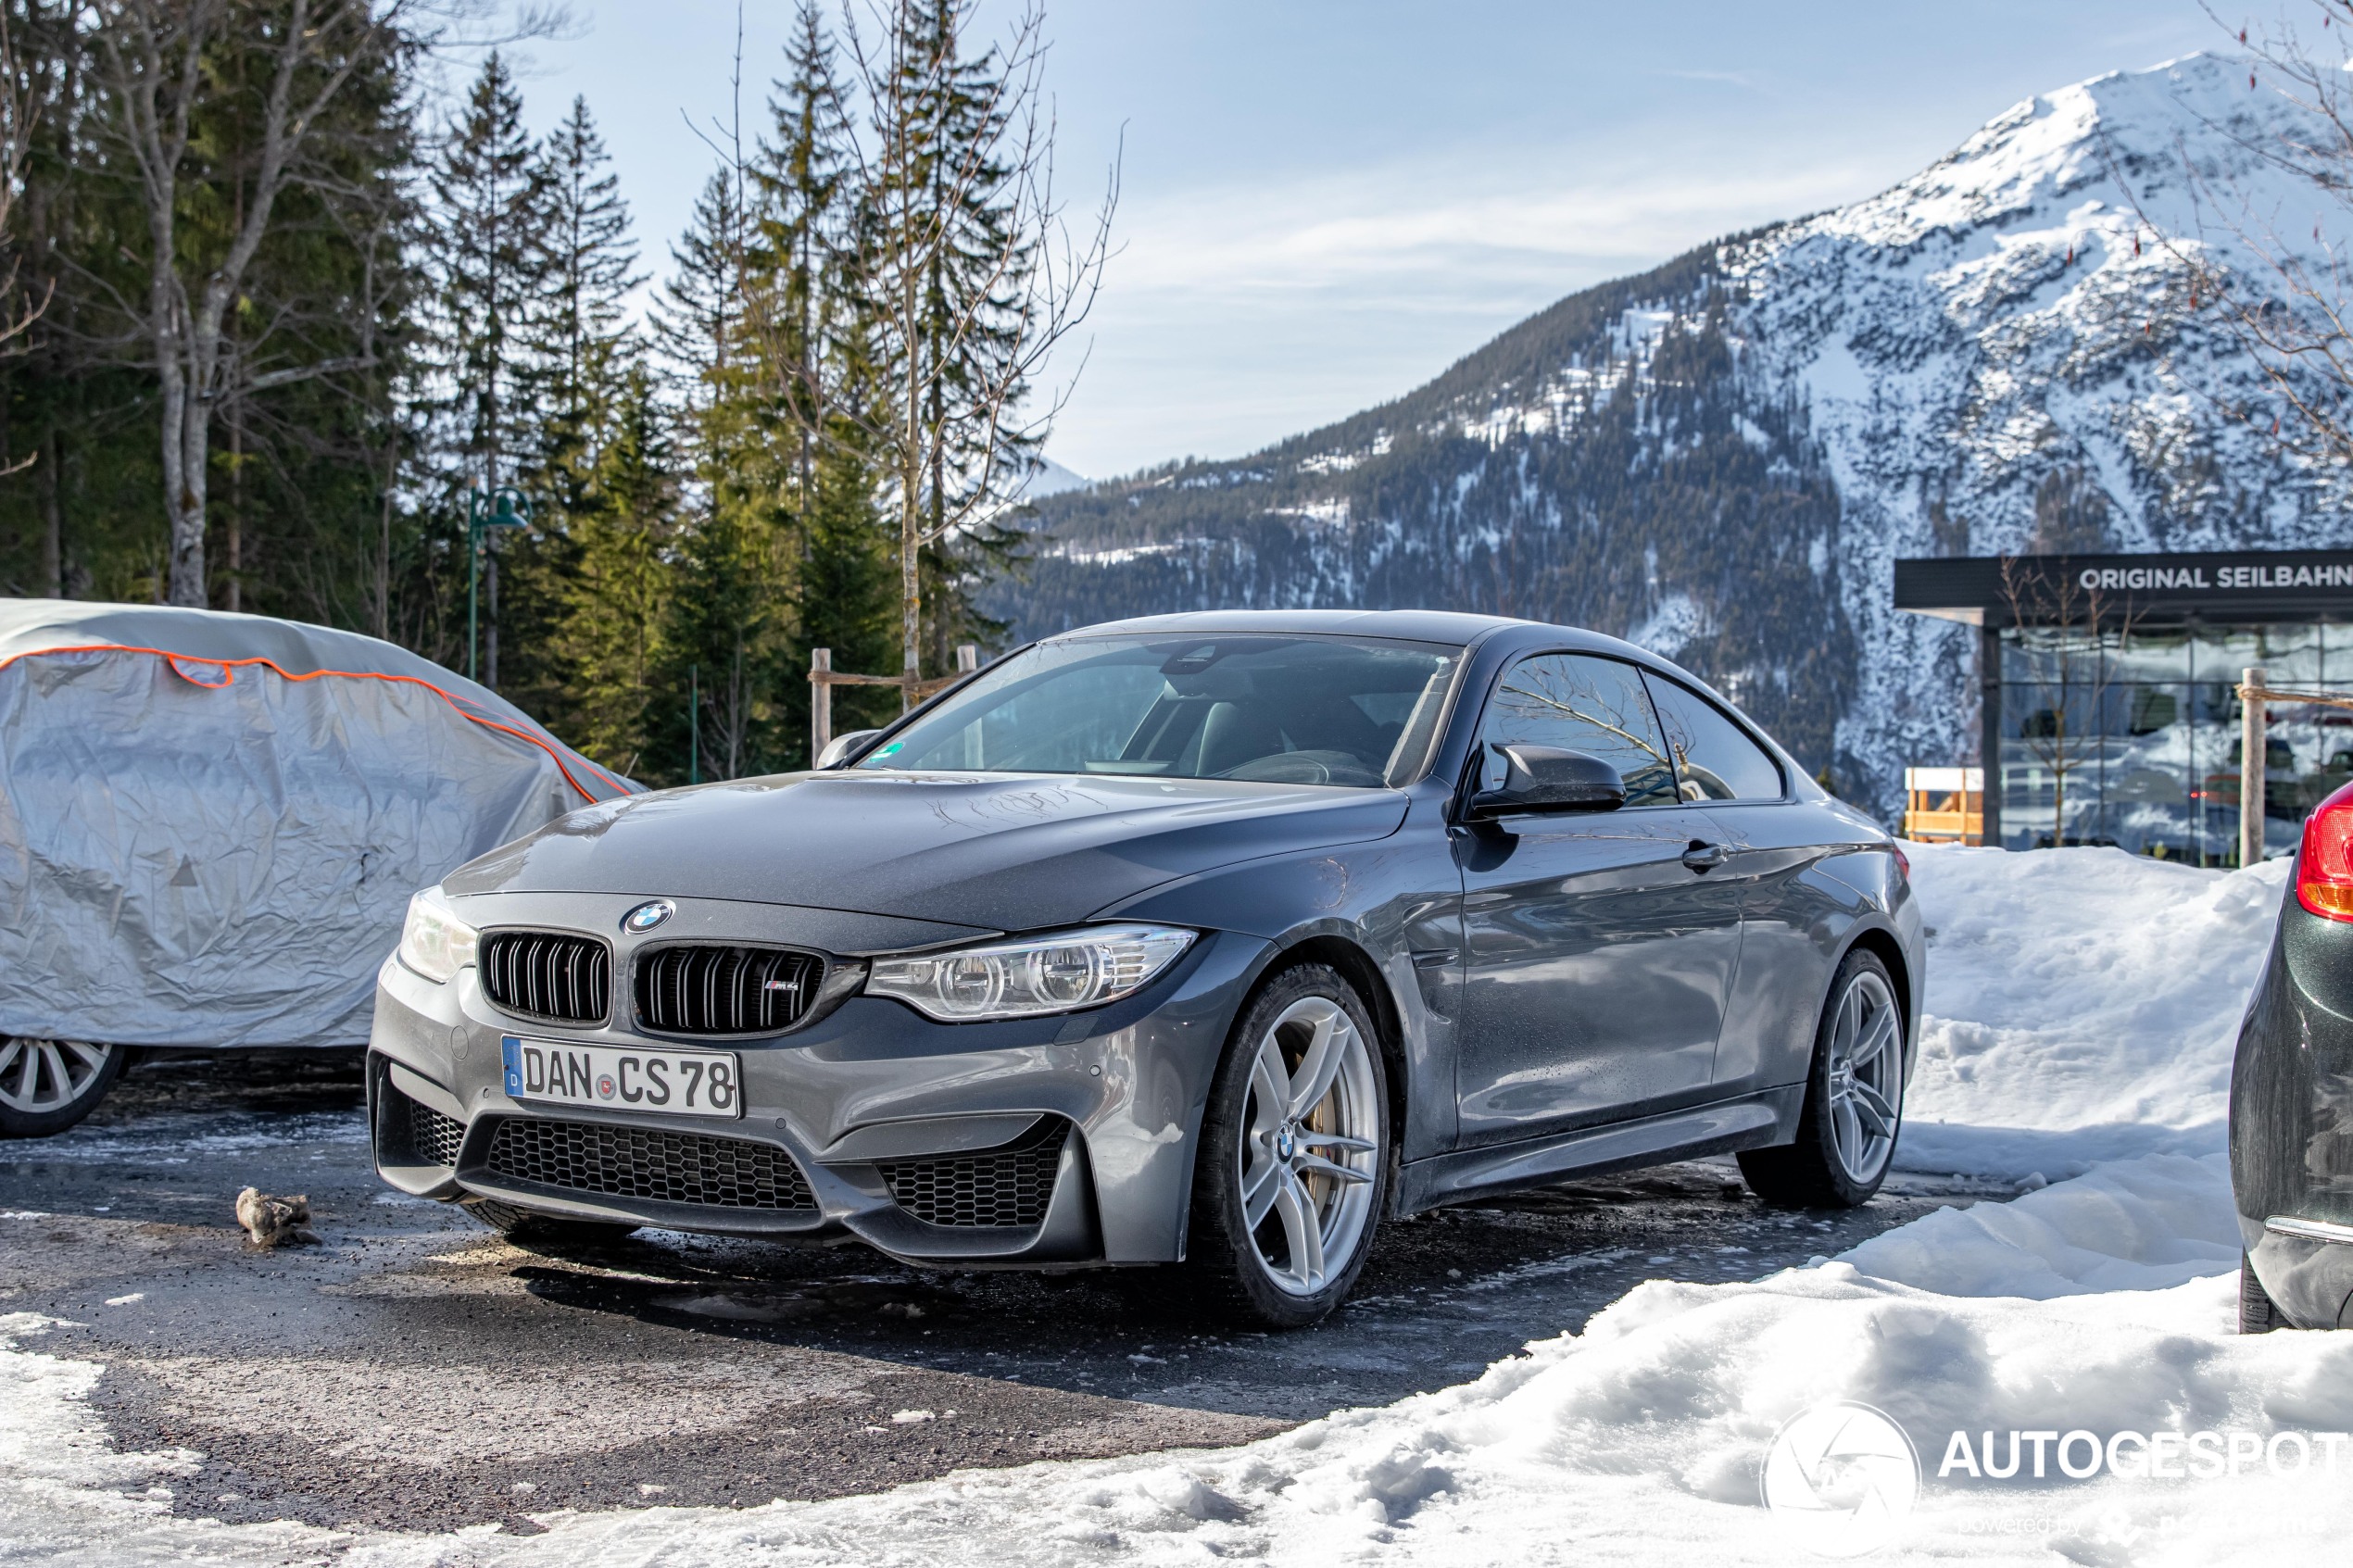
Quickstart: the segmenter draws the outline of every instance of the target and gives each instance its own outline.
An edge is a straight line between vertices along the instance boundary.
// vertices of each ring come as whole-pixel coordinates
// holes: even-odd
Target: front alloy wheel
[[[1219,1074],[1205,1121],[1197,1184],[1192,1257],[1247,1313],[1276,1326],[1296,1326],[1321,1319],[1344,1297],[1364,1264],[1386,1185],[1388,1126],[1383,1065],[1362,1001],[1336,971],[1310,964],[1277,976],[1247,1009]]]
[[[126,1053],[123,1047],[108,1044],[21,1036],[0,1036],[0,1137],[45,1136],[63,1131],[81,1121],[94,1109],[120,1073]]]

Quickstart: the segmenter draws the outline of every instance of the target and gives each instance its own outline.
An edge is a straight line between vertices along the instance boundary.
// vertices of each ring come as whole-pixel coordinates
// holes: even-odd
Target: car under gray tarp
[[[572,751],[510,703],[414,654],[366,635],[264,618],[191,609],[42,600],[0,600],[0,1035],[171,1047],[346,1047],[368,1040],[376,968],[396,945],[409,897],[456,867],[575,808],[637,789]]]

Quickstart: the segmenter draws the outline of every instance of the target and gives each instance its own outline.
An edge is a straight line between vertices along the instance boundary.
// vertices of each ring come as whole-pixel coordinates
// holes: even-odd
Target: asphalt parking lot
[[[357,1054],[170,1059],[140,1064],[89,1123],[57,1139],[0,1145],[0,1310],[63,1320],[36,1348],[105,1363],[93,1400],[123,1449],[186,1449],[195,1466],[171,1488],[178,1512],[414,1530],[495,1522],[530,1532],[533,1512],[662,1504],[744,1505],[871,1491],[956,1469],[1243,1441],[1330,1411],[1465,1380],[1530,1339],[1570,1330],[1642,1279],[1745,1279],[1842,1249],[1940,1205],[1985,1195],[1958,1185],[1901,1180],[1864,1210],[1830,1218],[1774,1211],[1748,1198],[1729,1163],[1690,1163],[1443,1211],[1385,1229],[1354,1298],[1322,1326],[1285,1336],[1231,1332],[1196,1313],[1166,1271],[952,1274],[907,1269],[861,1248],[800,1248],[648,1232],[594,1253],[559,1257],[514,1248],[459,1211],[384,1190],[368,1167]],[[231,1214],[234,1193],[245,1185],[309,1195],[322,1245],[262,1253],[247,1247]]]

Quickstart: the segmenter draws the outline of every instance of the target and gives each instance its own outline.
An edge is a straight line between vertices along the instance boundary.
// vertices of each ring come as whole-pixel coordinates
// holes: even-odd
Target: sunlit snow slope
[[[1524,322],[1403,399],[1234,463],[1192,463],[1051,498],[1030,577],[999,589],[995,607],[1032,635],[1116,615],[1221,606],[1450,606],[1567,621],[1645,642],[1718,683],[1845,792],[1892,811],[1902,766],[1970,755],[1973,647],[1968,632],[1890,608],[1895,558],[2047,548],[2189,549],[2341,543],[2347,495],[2274,447],[2259,384],[2210,308],[2195,310],[2183,257],[2202,252],[2254,283],[2264,274],[2241,235],[2318,250],[2339,210],[2262,157],[2303,127],[2300,111],[2237,62],[2196,56],[2145,72],[2109,75],[2017,105],[1919,176],[1855,206],[1711,245],[1644,275],[1582,292]]]

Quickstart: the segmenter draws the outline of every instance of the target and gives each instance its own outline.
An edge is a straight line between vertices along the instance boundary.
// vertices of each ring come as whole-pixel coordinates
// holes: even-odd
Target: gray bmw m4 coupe
[[[1877,1191],[1894,1152],[1923,981],[1921,923],[1901,852],[1871,820],[1829,797],[1740,713],[1675,665],[1613,638],[1554,626],[1451,613],[1299,612],[1181,614],[1088,628],[1017,650],[881,731],[844,738],[814,771],[628,797],[586,808],[472,863],[415,898],[398,952],[383,965],[369,1075],[375,1158],[384,1181],[556,1246],[646,1226],[868,1245],[902,1261],[953,1268],[1177,1264],[1206,1302],[1277,1326],[1315,1322],[1347,1295],[1382,1220],[1562,1178],[1730,1151],[1760,1197],[1784,1205],[1855,1206]]]

